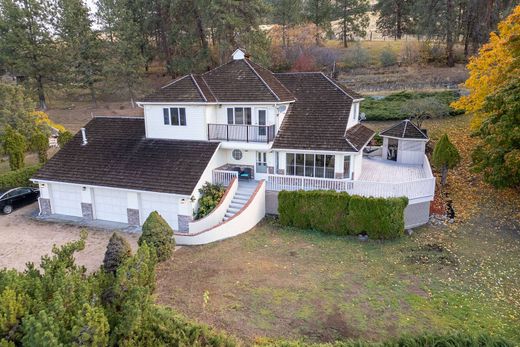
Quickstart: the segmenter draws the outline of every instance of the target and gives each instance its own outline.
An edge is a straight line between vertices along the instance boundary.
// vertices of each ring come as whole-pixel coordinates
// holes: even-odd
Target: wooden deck
[[[424,169],[422,165],[411,165],[401,164],[391,161],[385,160],[378,158],[368,158],[364,157],[362,164],[362,173],[358,180],[364,181],[388,183],[401,183],[431,178],[429,171]]]

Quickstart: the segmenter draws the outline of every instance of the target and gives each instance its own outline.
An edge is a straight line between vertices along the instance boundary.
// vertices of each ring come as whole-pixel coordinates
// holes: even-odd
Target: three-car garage
[[[180,196],[172,194],[167,194],[147,192],[138,192],[113,188],[93,187],[88,187],[75,184],[53,183],[50,183],[39,186],[43,197],[48,196],[51,208],[51,213],[78,217],[85,217],[85,210],[91,212],[91,218],[101,220],[124,223],[129,223],[128,209],[139,211],[139,224],[142,225],[151,212],[156,211],[176,230],[178,227],[178,220],[179,202]]]

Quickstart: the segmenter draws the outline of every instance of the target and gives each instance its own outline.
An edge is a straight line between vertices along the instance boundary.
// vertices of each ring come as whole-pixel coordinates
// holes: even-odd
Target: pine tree
[[[409,0],[378,0],[374,7],[374,11],[378,13],[377,26],[378,30],[382,32],[386,36],[394,37],[396,39],[401,39],[404,34],[409,34],[413,32],[413,21],[412,17],[413,5],[413,1]]]
[[[343,46],[347,48],[347,41],[353,39],[354,36],[364,36],[366,33],[366,29],[369,24],[369,19],[368,12],[370,8],[368,0],[336,0],[336,12],[337,18],[341,20],[341,34]]]
[[[123,237],[116,233],[113,233],[108,243],[106,251],[104,256],[103,263],[103,269],[108,272],[115,273],[120,265],[127,259],[131,256],[131,248],[129,243]]]
[[[34,103],[30,98],[25,89],[21,86],[0,83],[0,137],[4,132],[6,126],[10,126],[23,134],[27,139],[35,129],[35,123],[31,113],[34,109]]]
[[[288,44],[287,33],[287,29],[299,23],[302,19],[303,4],[301,0],[271,0],[273,22],[281,26],[282,30],[282,46],[287,48]]]
[[[52,18],[56,17],[53,11],[54,7],[43,1],[37,0],[0,0],[0,60],[9,68],[18,73],[29,77],[35,84],[38,96],[40,108],[45,110],[47,106],[44,86],[47,81],[53,80],[58,69],[59,60],[52,31]]]
[[[62,45],[60,50],[62,57],[62,67],[67,70],[62,71],[65,82],[69,85],[78,86],[89,90],[93,104],[97,103],[95,84],[101,80],[103,58],[102,43],[93,29],[93,23],[89,16],[89,12],[88,8],[82,0],[57,0],[57,17],[55,27],[59,40]]]
[[[307,0],[305,8],[305,13],[308,20],[315,25],[316,29],[315,37],[315,41],[316,45],[319,45],[321,40],[321,30],[326,31],[330,30],[330,22],[333,16],[333,6],[330,0]]]
[[[440,139],[435,146],[432,157],[432,163],[437,169],[441,170],[441,185],[444,186],[446,182],[448,170],[453,168],[459,163],[460,159],[459,153],[457,149],[450,141],[446,133]]]
[[[157,211],[152,211],[142,226],[142,233],[138,241],[140,246],[145,243],[153,249],[154,249],[157,255],[157,259],[161,262],[170,258],[172,254],[172,249],[175,245],[175,241],[173,237],[173,230]]]

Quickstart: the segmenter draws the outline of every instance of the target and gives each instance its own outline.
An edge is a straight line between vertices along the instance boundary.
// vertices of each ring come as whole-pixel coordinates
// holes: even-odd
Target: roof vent
[[[235,50],[232,55],[233,60],[240,60],[245,58],[246,56],[245,50],[239,48]]]
[[[87,138],[86,135],[86,130],[85,128],[81,128],[82,138],[82,145],[84,146],[88,144]]]

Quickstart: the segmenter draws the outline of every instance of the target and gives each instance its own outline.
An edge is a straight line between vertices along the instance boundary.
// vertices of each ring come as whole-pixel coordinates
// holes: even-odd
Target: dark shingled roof
[[[195,81],[191,75],[186,75],[164,86],[148,96],[144,97],[143,102],[157,102],[168,101],[191,102],[202,102],[206,101],[205,94],[204,96]]]
[[[346,131],[345,136],[346,139],[349,143],[353,147],[359,151],[369,142],[375,133],[374,131],[368,128],[363,125],[358,123]]]
[[[409,120],[405,120],[385,130],[380,133],[381,136],[387,136],[399,138],[418,139],[428,139],[428,137],[414,124]]]
[[[231,61],[201,75],[187,75],[176,80],[144,98],[141,102],[263,102],[294,101],[294,97],[291,93],[275,76],[272,72],[247,59],[240,59]]]
[[[68,143],[37,172],[33,179],[140,190],[187,195],[191,194],[212,156],[220,143],[198,141],[145,139],[144,119],[134,118],[119,118],[101,117],[92,119],[86,126],[88,144],[83,147],[81,133],[77,133],[72,140]]]
[[[319,150],[357,152],[373,136],[373,131],[362,125],[353,126],[349,131],[345,131],[349,116],[353,98],[340,88],[331,80],[321,73],[287,73],[275,74],[276,78],[282,82],[296,97],[297,101],[291,105],[285,117],[282,125],[273,144],[273,148],[286,149]]]

